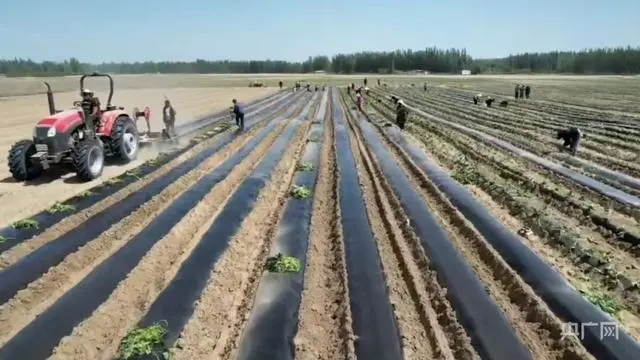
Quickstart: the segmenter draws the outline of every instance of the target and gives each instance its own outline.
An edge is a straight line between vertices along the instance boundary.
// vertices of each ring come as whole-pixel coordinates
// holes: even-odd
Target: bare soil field
[[[490,109],[463,102],[471,91],[456,84],[457,78],[425,77],[436,84],[426,92],[409,78],[383,78],[390,85],[371,88],[361,113],[343,85],[316,92],[286,92],[276,96],[270,106],[260,102],[250,106],[245,131],[222,127],[219,119],[181,150],[172,151],[59,204],[0,230],[0,359],[253,359],[258,360],[333,359],[494,359],[626,360],[640,358],[639,265],[640,213],[631,184],[567,160],[544,135],[549,129],[578,121],[606,146],[596,147],[590,136],[585,140],[583,160],[633,177],[634,158],[621,156],[633,143],[634,116],[620,115],[611,124],[598,107],[578,111],[576,106],[522,100],[505,109]],[[393,123],[395,114],[389,94],[399,94],[412,108],[408,127],[402,132]],[[532,153],[529,157],[499,146],[478,134],[482,130]],[[557,165],[548,169],[532,155]],[[604,184],[620,192],[601,190]],[[147,90],[161,97],[164,90]],[[547,110],[560,113],[548,118]]]

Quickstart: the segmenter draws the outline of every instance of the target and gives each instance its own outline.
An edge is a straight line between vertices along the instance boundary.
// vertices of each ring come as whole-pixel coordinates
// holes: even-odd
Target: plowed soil
[[[157,179],[221,141],[222,135],[203,140],[190,150],[88,208],[73,213],[0,254],[0,288],[21,280],[6,277],[7,271],[20,267],[25,280],[56,253],[61,256],[34,281],[27,281],[0,306],[0,359],[142,359],[143,348],[164,359],[364,359],[362,343],[373,344],[387,334],[397,334],[401,355],[380,354],[380,359],[509,359],[495,350],[502,346],[522,349],[532,359],[595,359],[592,349],[578,337],[566,336],[566,321],[528,284],[454,202],[444,192],[390,136],[402,136],[424,152],[457,181],[462,184],[505,226],[564,276],[594,304],[609,312],[633,336],[640,334],[640,296],[635,282],[640,275],[637,247],[628,243],[640,229],[635,211],[502,150],[453,129],[412,114],[404,134],[393,126],[394,110],[386,95],[399,93],[412,105],[457,122],[485,127],[524,147],[538,130],[543,145],[551,147],[554,141],[540,128],[544,114],[528,103],[506,109],[532,117],[530,133],[517,135],[521,125],[509,125],[505,115],[457,104],[465,89],[439,88],[426,95],[412,87],[379,88],[371,90],[364,113],[355,110],[354,97],[342,89],[288,94],[294,105],[272,113],[244,132],[236,132],[230,142],[99,234],[74,249],[62,246],[59,238],[67,233],[82,236],[82,229]],[[473,299],[456,300],[455,276],[446,278],[435,264],[430,236],[418,231],[408,203],[423,205],[482,288],[481,297],[497,311],[518,344],[504,344],[503,339],[492,339],[465,316]],[[0,219],[7,224],[89,188],[94,184],[67,184],[61,179],[39,187],[3,182]],[[252,100],[273,91],[244,89],[214,90],[179,89],[168,94],[179,112],[192,118],[226,108],[231,97]],[[343,220],[353,218],[341,198],[341,186],[350,175],[355,185],[347,190],[363,203],[375,250],[349,256]],[[623,118],[609,130],[601,130],[603,140],[615,132],[625,136],[607,143],[611,150],[605,155],[585,141],[585,159],[596,162],[633,143],[621,126],[634,123]],[[306,258],[297,268],[279,272],[267,265],[283,240],[294,244]],[[124,91],[117,94],[116,103],[160,105],[167,89]],[[47,109],[32,109],[22,115],[19,108],[39,98],[13,97],[6,127],[30,133],[30,129],[12,125]],[[384,329],[362,329],[358,324],[380,317],[363,298],[389,307],[395,332]],[[384,281],[374,285],[354,261],[377,265]],[[398,190],[398,178],[389,175],[389,165],[397,168],[410,186],[411,199]],[[304,173],[317,176],[312,187],[296,188],[296,178]],[[291,239],[295,221],[305,221],[308,236]],[[317,167],[302,162],[303,154],[311,149],[320,155]],[[355,173],[339,171],[346,156],[354,159]],[[636,158],[617,162],[632,175]],[[337,146],[346,133],[350,151],[340,153]],[[575,108],[556,103],[553,111],[571,113]],[[259,342],[266,336],[279,340],[268,347]],[[59,95],[60,102],[71,102],[72,93]],[[269,304],[271,310],[255,313],[258,305]],[[322,138],[312,136],[314,126],[323,130]],[[371,128],[382,147],[372,145]],[[136,329],[147,335],[130,340]],[[136,164],[112,171],[124,172]],[[384,292],[371,290],[383,284]],[[153,330],[167,330],[154,336]]]

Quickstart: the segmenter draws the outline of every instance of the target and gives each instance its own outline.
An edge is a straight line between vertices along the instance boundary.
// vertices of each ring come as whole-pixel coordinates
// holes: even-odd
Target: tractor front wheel
[[[135,160],[138,154],[139,148],[139,134],[136,126],[130,118],[126,117],[120,117],[114,124],[109,145],[112,153],[117,157],[127,162]]]
[[[34,142],[30,140],[21,140],[13,145],[9,151],[8,161],[9,169],[14,179],[18,181],[23,181],[35,179],[42,173],[43,169],[40,163],[34,162],[31,161],[31,156],[36,153],[36,148]]]
[[[101,176],[104,168],[104,148],[102,142],[98,139],[88,139],[77,143],[74,148],[72,159],[78,177],[85,181],[91,181]]]

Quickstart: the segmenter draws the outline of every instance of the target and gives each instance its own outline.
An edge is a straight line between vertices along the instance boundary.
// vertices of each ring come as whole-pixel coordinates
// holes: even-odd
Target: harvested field
[[[406,134],[385,125],[394,115],[387,88],[370,92],[365,113],[356,112],[354,100],[343,89],[329,88],[323,92],[286,92],[249,106],[245,132],[205,129],[187,149],[169,153],[122,178],[124,182],[91,189],[96,194],[64,202],[76,206],[67,212],[40,213],[34,227],[0,229],[0,359],[146,359],[143,349],[165,359],[463,359],[617,359],[640,358],[637,278],[637,207],[622,203],[448,125],[418,114],[419,108],[457,123],[468,121],[421,103],[446,96],[436,93],[431,100],[411,89],[396,89],[414,109]],[[578,337],[566,333],[566,323],[589,324]],[[615,327],[619,332],[601,334],[603,326]],[[517,235],[523,226],[532,228],[522,236]]]

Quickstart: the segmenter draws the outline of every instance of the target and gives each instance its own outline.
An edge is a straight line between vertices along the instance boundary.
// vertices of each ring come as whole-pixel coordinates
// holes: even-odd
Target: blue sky
[[[4,2],[0,15],[0,58],[27,57],[37,60],[60,60],[74,56],[85,62],[162,60],[231,59],[235,60],[262,59],[304,60],[307,56],[366,50],[419,49],[429,46],[466,48],[473,57],[499,57],[518,52],[622,46],[640,46],[640,0],[523,0],[517,1],[495,0],[476,1],[462,0],[414,0],[362,1],[339,0],[312,1],[298,0],[234,0],[225,1],[207,0],[157,1],[129,0],[9,0]]]

